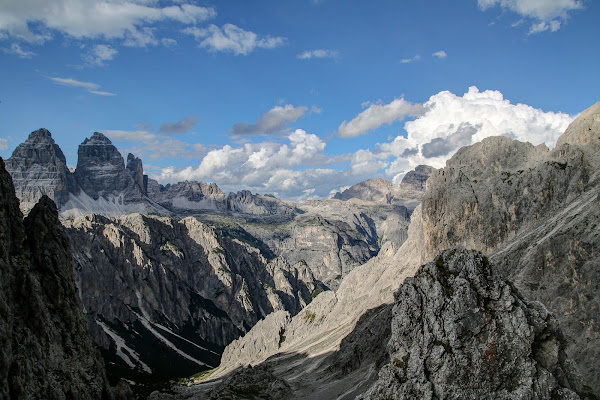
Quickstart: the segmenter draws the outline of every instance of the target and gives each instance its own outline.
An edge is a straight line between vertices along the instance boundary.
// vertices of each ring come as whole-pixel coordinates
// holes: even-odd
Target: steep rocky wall
[[[489,253],[501,274],[514,282],[521,292],[529,298],[543,302],[556,316],[567,339],[567,354],[577,362],[580,371],[591,387],[600,392],[600,351],[596,345],[600,339],[600,298],[598,294],[600,265],[600,234],[598,227],[600,216],[600,102],[579,116],[559,139],[553,151],[501,137],[486,139],[480,143],[461,149],[447,164],[445,168],[434,173],[428,183],[428,190],[422,202],[425,245],[429,257],[440,249],[460,245]]]
[[[0,398],[29,398],[60,399],[73,398],[106,399],[113,398],[105,375],[103,362],[93,344],[88,333],[82,305],[75,282],[69,241],[62,232],[58,219],[58,211],[53,201],[44,195],[23,221],[10,175],[4,170],[4,162],[0,159],[0,378]]]
[[[295,314],[310,301],[318,283],[304,263],[292,264],[281,258],[266,259],[257,248],[238,239],[224,236],[219,231],[204,224],[193,217],[181,219],[132,214],[113,218],[91,215],[64,222],[73,243],[75,264],[83,301],[87,311],[94,339],[105,351],[105,355],[111,362],[111,372],[138,381],[165,379],[186,376],[218,364],[223,347],[248,330],[259,320],[274,310],[286,310]]]
[[[15,188],[15,192],[21,203],[21,209],[25,212],[29,211],[43,195],[49,196],[57,205],[61,206],[68,201],[70,191],[76,194],[78,190],[73,176],[66,164],[66,159],[62,151],[52,138],[50,132],[45,129],[40,129],[31,133],[26,141],[20,144],[13,152],[12,156],[5,161],[7,171],[11,174]]]

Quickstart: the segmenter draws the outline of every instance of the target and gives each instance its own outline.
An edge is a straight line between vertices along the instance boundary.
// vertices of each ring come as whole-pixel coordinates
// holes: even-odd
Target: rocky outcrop
[[[69,193],[77,193],[78,189],[73,176],[66,164],[66,159],[62,151],[52,138],[50,132],[45,129],[40,129],[31,133],[26,141],[20,144],[13,152],[12,156],[6,160],[6,169],[11,174],[15,188],[16,195],[20,199],[22,212],[27,212],[34,206],[43,195],[47,195],[60,207],[68,201]]]
[[[0,158],[0,277],[0,398],[30,398],[63,399],[68,398],[111,399],[112,395],[104,371],[104,365],[89,336],[81,302],[75,282],[69,241],[61,230],[56,206],[50,198],[44,195],[23,221],[10,176],[5,170],[3,162]]]
[[[390,362],[381,369],[378,382],[360,399],[389,399],[439,398],[454,399],[474,398],[505,399],[577,399],[578,382],[566,357],[566,345],[556,320],[542,304],[525,300],[511,284],[497,275],[487,259],[478,252],[455,248],[441,253],[435,260],[420,268],[413,278],[407,278],[395,296],[396,302],[393,308],[391,336],[388,345]]]
[[[382,179],[372,179],[361,182],[350,187],[341,192],[337,192],[332,199],[347,201],[352,199],[356,199],[383,204],[394,204],[404,206],[411,211],[419,204],[426,188],[425,184],[429,177],[435,170],[432,166],[420,165],[413,170],[408,172],[404,177],[398,186],[389,181]]]
[[[100,132],[95,132],[91,137],[84,140],[79,147],[77,167],[75,171],[75,177],[82,190],[93,199],[97,200],[101,197],[107,199],[118,198],[124,203],[140,201],[143,195],[142,190],[125,167],[123,158],[111,141]]]
[[[293,314],[298,313],[309,301],[319,285],[305,263],[288,263],[285,259],[265,257],[251,237],[230,237],[192,217],[181,219],[133,214],[111,218],[99,215],[89,215],[64,222],[73,244],[76,273],[95,342],[100,345],[109,364],[109,373],[139,382],[146,382],[185,376],[217,365],[224,347],[274,310],[286,310]]]
[[[600,350],[593,343],[600,341],[600,298],[597,293],[600,259],[597,250],[600,246],[600,234],[597,228],[600,217],[599,197],[600,193],[600,102],[578,116],[558,140],[556,147],[550,151],[544,146],[535,146],[503,137],[489,138],[477,144],[459,150],[444,169],[435,172],[428,182],[428,190],[423,199],[423,224],[426,252],[429,257],[440,249],[456,245],[478,249],[488,253],[502,275],[512,281],[526,297],[543,302],[556,316],[567,339],[567,354],[574,360],[587,383],[596,391],[600,391],[600,383],[597,379],[600,373]]]
[[[148,176],[143,174],[143,167],[142,160],[130,153],[129,153],[127,157],[127,163],[126,168],[133,180],[140,190],[145,197],[147,194]]]

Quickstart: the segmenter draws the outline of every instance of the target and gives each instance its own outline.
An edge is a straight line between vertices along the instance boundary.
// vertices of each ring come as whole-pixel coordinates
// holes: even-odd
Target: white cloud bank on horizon
[[[496,6],[513,11],[523,17],[534,20],[530,27],[529,34],[535,34],[549,30],[552,32],[559,30],[561,26],[569,17],[569,13],[583,8],[583,2],[580,0],[477,0],[479,6],[483,11]]]
[[[228,145],[208,151],[198,165],[182,168],[168,167],[152,177],[163,183],[187,180],[208,180],[216,182],[224,191],[234,191],[248,189],[256,193],[274,193],[280,198],[300,201],[312,198],[319,199],[327,198],[336,191],[366,179],[381,177],[399,183],[404,174],[420,164],[427,164],[439,168],[461,147],[477,142],[488,136],[503,135],[535,144],[546,143],[551,147],[574,118],[564,113],[546,112],[524,104],[512,104],[498,91],[488,90],[481,92],[473,85],[462,97],[447,91],[443,91],[432,96],[423,104],[411,104],[402,99],[397,99],[386,105],[372,105],[353,120],[364,131],[407,117],[407,113],[401,110],[409,103],[410,108],[419,107],[422,111],[416,119],[404,123],[404,131],[390,142],[378,144],[374,150],[360,149],[353,153],[332,157],[326,153],[326,142],[316,135],[298,129],[288,134],[286,144],[269,141],[234,146]],[[375,110],[365,114],[368,109]]]

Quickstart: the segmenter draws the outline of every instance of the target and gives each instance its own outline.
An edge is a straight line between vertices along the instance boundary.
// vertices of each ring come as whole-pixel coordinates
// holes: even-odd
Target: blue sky
[[[338,0],[257,1],[129,0],[3,0],[0,4],[0,154],[4,158],[35,129],[46,127],[74,166],[78,145],[95,131],[104,132],[126,157],[130,151],[143,159],[146,172],[163,183],[187,179],[214,181],[225,191],[245,189],[289,199],[326,198],[331,192],[368,178],[380,177],[399,182],[405,172],[422,163],[440,167],[460,147],[494,134],[550,145],[577,114],[600,99],[599,3],[589,0],[344,1]]]

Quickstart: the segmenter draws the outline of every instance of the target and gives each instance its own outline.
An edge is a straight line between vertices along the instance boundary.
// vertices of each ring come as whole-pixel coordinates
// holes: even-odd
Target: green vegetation
[[[321,293],[325,290],[321,284],[317,283],[317,284],[314,291],[313,291],[312,296],[313,300],[315,298]]]
[[[213,248],[212,252],[216,254],[224,254],[224,249],[222,247],[218,246],[214,248]]]
[[[314,322],[316,315],[316,314],[310,311],[306,311],[303,318],[308,323],[314,323]]]

